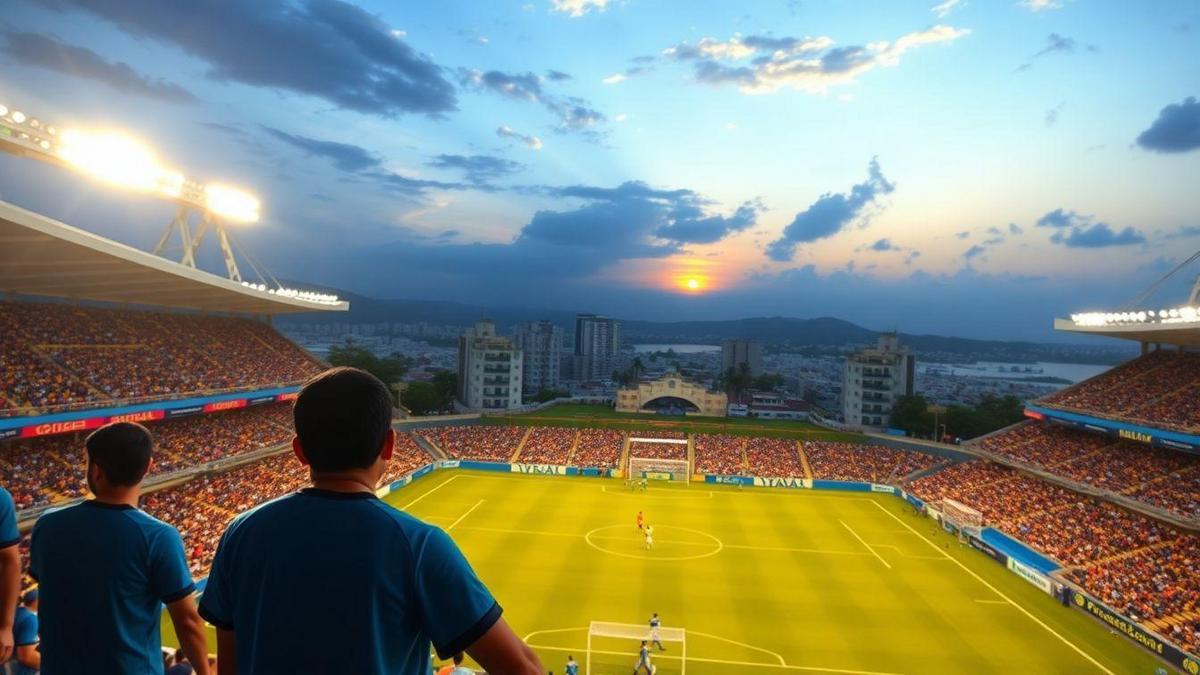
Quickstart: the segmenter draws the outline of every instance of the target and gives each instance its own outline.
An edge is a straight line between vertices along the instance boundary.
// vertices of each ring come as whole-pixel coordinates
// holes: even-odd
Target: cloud
[[[603,78],[602,83],[606,85],[611,85],[620,83],[626,79],[626,75],[622,73],[617,73]]]
[[[1065,101],[1056,106],[1047,110],[1044,116],[1044,124],[1048,127],[1054,126],[1057,122],[1061,111],[1065,104]]]
[[[1008,226],[1009,233],[1014,236],[1022,234],[1024,230],[1019,226],[1015,223],[1010,222]]]
[[[271,136],[304,152],[309,156],[319,156],[330,160],[336,168],[351,173],[379,167],[381,163],[380,159],[363,148],[354,145],[322,140],[291,134],[269,126],[260,127]]]
[[[732,216],[706,215],[699,205],[692,203],[685,203],[675,207],[669,217],[671,221],[655,230],[655,235],[663,239],[681,243],[707,244],[719,241],[729,234],[745,230],[755,224],[760,205],[748,203],[739,206]]]
[[[931,8],[931,12],[938,18],[943,18],[958,8],[966,4],[962,0],[945,0],[945,1]]]
[[[486,155],[474,155],[468,156],[448,154],[439,154],[426,164],[434,168],[461,171],[466,180],[473,183],[482,184],[513,174],[523,168],[521,164],[504,158]]]
[[[969,237],[971,233],[968,231],[961,231],[955,234],[955,236],[958,239],[963,240]]]
[[[1074,51],[1076,47],[1075,41],[1071,38],[1056,33],[1052,33],[1047,36],[1047,43],[1045,47],[1032,56],[1036,58],[1055,53],[1070,53]]]
[[[904,53],[921,45],[951,41],[968,34],[968,30],[941,25],[904,35],[892,42],[883,41],[835,48],[833,39],[824,36],[803,38],[754,35],[722,41],[707,37],[694,44],[684,42],[663,51],[664,58],[692,63],[697,81],[714,86],[733,85],[746,94],[763,94],[789,88],[812,94],[825,93],[829,87],[854,83],[859,76],[878,67],[896,67]]]
[[[436,115],[456,110],[455,88],[443,75],[442,68],[407,45],[382,19],[342,0],[313,0],[298,4],[276,0],[233,0],[225,2],[163,2],[159,0],[129,0],[118,2],[91,0],[32,0],[53,10],[81,9],[110,22],[130,36],[171,45],[208,65],[207,77],[220,82],[232,82],[314,96],[347,110],[388,117],[404,113]]]
[[[792,259],[797,245],[829,237],[837,233],[857,219],[864,210],[875,201],[878,196],[889,194],[894,190],[894,184],[889,182],[883,175],[876,159],[872,159],[868,167],[869,178],[864,182],[853,186],[848,193],[824,193],[804,211],[796,215],[792,222],[785,227],[781,237],[768,245],[766,252],[771,259],[778,261],[787,261]]]
[[[67,44],[53,37],[37,33],[5,31],[3,35],[4,43],[0,50],[15,62],[101,83],[119,92],[172,103],[190,103],[198,100],[191,92],[172,82],[143,75],[124,62],[110,61],[93,51],[84,47]]]
[[[1189,97],[1177,104],[1171,104],[1164,107],[1150,127],[1137,136],[1136,143],[1144,149],[1162,153],[1182,153],[1200,148],[1200,104],[1195,97]]]
[[[1096,221],[1093,217],[1058,208],[1042,216],[1035,224],[1039,227],[1044,227],[1056,230],[1050,238],[1051,242],[1074,248],[1099,248],[1147,243],[1146,237],[1139,231],[1131,227],[1116,231],[1104,222]]]
[[[921,252],[916,250],[910,250],[906,255],[904,259],[904,265],[911,265],[915,260],[921,256]]]
[[[579,18],[591,11],[603,12],[607,7],[609,0],[551,0],[551,6],[554,11],[568,14],[572,18]]]
[[[962,255],[963,258],[968,261],[986,252],[986,247],[981,245],[973,245],[965,251]]]
[[[1017,4],[1033,12],[1038,12],[1062,8],[1062,3],[1058,0],[1022,0]]]
[[[874,242],[869,248],[874,251],[882,252],[891,251],[896,249],[890,240],[886,238],[881,238]]]
[[[537,136],[522,134],[505,125],[501,125],[496,131],[497,135],[503,138],[510,138],[517,139],[528,147],[535,150],[539,150],[543,148],[543,142]]]
[[[546,78],[552,81],[559,82],[573,79],[571,75],[557,70],[546,70]]]
[[[1163,238],[1167,240],[1185,238],[1200,237],[1200,226],[1196,226],[1184,226],[1175,231],[1164,236]]]
[[[496,71],[461,70],[460,74],[463,85],[491,92],[512,100],[541,104],[558,117],[558,131],[571,132],[581,132],[584,136],[593,138],[597,135],[595,128],[605,121],[605,115],[591,108],[589,102],[576,97],[559,98],[546,93],[541,86],[542,78],[531,72],[513,74]]]

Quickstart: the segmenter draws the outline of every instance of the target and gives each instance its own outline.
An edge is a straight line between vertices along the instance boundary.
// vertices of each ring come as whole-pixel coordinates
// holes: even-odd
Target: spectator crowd
[[[527,427],[494,425],[472,425],[468,426],[446,426],[434,427],[421,430],[426,439],[442,450],[449,458],[497,462],[509,462],[527,431]]]
[[[29,414],[62,406],[95,404],[149,397],[182,396],[214,391],[260,387],[300,382],[321,370],[319,362],[264,323],[240,318],[74,306],[65,304],[0,302],[0,415]]]
[[[1159,349],[1043,399],[1045,405],[1075,410],[1111,418],[1144,423],[1151,426],[1192,432],[1200,430],[1200,353],[1170,349]]]
[[[920,470],[932,468],[938,461],[935,456],[878,445],[823,441],[805,441],[802,447],[815,479],[883,483],[894,481]]]

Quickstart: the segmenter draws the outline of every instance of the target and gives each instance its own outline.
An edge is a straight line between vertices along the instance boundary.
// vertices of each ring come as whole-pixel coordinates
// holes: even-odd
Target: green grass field
[[[1068,673],[1153,674],[1158,663],[1148,653],[1078,611],[1063,606],[977,552],[964,547],[891,495],[733,488],[704,485],[651,487],[647,492],[628,491],[619,480],[515,475],[465,471],[438,471],[387,497],[388,501],[449,531],[504,607],[507,620],[539,653],[547,669],[560,674],[568,652],[583,662],[587,626],[591,620],[639,624],[658,611],[665,625],[687,630],[687,672],[697,675],[730,675],[749,672],[875,674],[994,673]],[[610,639],[597,642],[591,673],[599,675],[631,672],[637,643]],[[654,659],[659,675],[681,673],[678,644]],[[634,523],[639,509],[655,527],[656,547],[647,552]]]

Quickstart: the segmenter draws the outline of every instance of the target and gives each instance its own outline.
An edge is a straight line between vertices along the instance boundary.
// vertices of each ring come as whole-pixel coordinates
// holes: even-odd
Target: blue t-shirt
[[[16,650],[23,646],[38,645],[38,619],[36,614],[23,606],[18,606],[15,615],[13,626],[14,644],[16,649],[12,658],[12,675],[37,675],[38,671],[21,664],[17,658]]]
[[[218,627],[235,632],[239,672],[260,674],[304,672],[374,674],[430,673],[430,642],[443,659],[468,648],[496,623],[502,610],[447,533],[395,509],[366,492],[342,493],[311,488],[269,502],[236,518],[222,536],[200,605],[201,616]]]
[[[10,493],[5,488],[0,488],[0,548],[5,548],[18,544],[21,538],[17,525],[15,511],[15,505]]]
[[[39,583],[39,611],[43,674],[48,675],[86,673],[92,674],[159,675],[163,673],[160,629],[161,603],[171,603],[193,593],[194,587],[179,534],[174,528],[130,506],[88,501],[47,511],[38,519],[32,533],[30,573]]]
[[[571,661],[566,664],[565,669],[565,675],[578,675],[579,669],[579,663]]]

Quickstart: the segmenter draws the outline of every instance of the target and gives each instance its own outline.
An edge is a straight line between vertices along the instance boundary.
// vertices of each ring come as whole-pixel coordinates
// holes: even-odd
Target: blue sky
[[[0,27],[0,102],[70,126],[123,129],[147,141],[171,164],[202,180],[233,182],[262,196],[265,219],[238,232],[238,239],[277,275],[376,295],[607,312],[627,318],[674,320],[769,315],[844,317],[872,328],[973,336],[1049,339],[1052,316],[1122,304],[1200,246],[1200,2],[997,1],[700,3],[653,0],[398,3],[321,0],[166,3],[149,0],[16,0]],[[2,198],[143,248],[151,246],[171,215],[171,205],[101,187],[59,170],[4,156],[0,161]],[[1183,300],[1187,278],[1164,289],[1154,302],[1176,304]]]

